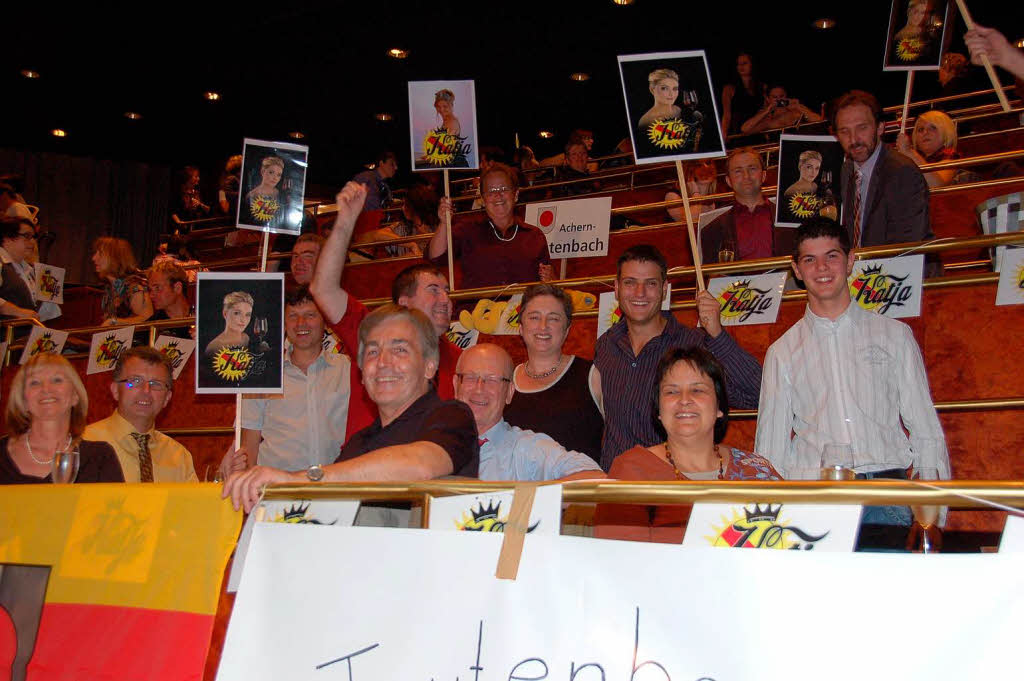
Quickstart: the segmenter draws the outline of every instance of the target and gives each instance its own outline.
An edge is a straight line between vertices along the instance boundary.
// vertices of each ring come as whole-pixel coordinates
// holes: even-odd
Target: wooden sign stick
[[[991,63],[987,56],[983,54],[981,60],[1004,111],[1009,112],[1011,108]],[[956,0],[957,5],[964,20],[968,30],[973,30],[975,26],[974,22],[965,4],[964,0]]]
[[[905,133],[909,107],[911,96],[914,77],[914,71],[907,71],[907,80],[901,120],[900,123],[900,135]]]
[[[449,286],[451,291],[455,290],[453,255],[452,224],[451,217],[455,207],[451,203],[451,210],[447,211],[445,220],[447,239],[447,250]],[[449,170],[446,167],[443,171],[444,190],[445,196],[450,202]]]
[[[688,235],[692,253],[698,291],[704,291],[705,287],[701,263],[701,254],[697,240],[691,212],[687,188],[681,160],[676,160],[676,167],[680,187],[680,191],[684,204],[684,211],[686,218]]]

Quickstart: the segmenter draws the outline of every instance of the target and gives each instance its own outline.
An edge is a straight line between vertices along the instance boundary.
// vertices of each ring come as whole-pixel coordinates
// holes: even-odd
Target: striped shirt
[[[914,466],[935,467],[941,480],[950,478],[950,463],[943,432],[933,405],[921,353],[908,325],[865,310],[853,303],[835,322],[818,316],[809,311],[769,348],[766,357],[754,451],[770,460],[786,479],[817,477],[825,444],[851,444],[858,473]],[[907,438],[903,426],[911,433]]]
[[[665,441],[654,426],[651,402],[657,365],[667,350],[678,347],[687,348],[702,345],[716,357],[725,369],[727,394],[731,406],[738,408],[756,408],[761,379],[761,365],[724,330],[714,339],[703,330],[682,326],[671,313],[665,312],[666,325],[661,334],[648,341],[638,355],[634,355],[629,338],[627,321],[620,321],[599,338],[596,345],[594,363],[600,374],[605,417],[605,426],[602,448],[601,467],[607,471],[615,457],[637,445],[646,447]]]

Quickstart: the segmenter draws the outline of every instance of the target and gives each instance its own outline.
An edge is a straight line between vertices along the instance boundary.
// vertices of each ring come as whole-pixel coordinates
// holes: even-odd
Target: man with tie
[[[117,409],[107,418],[87,426],[83,435],[83,439],[108,442],[116,451],[126,482],[196,482],[197,478],[190,452],[178,442],[155,429],[156,417],[170,401],[173,384],[171,364],[160,352],[149,346],[137,346],[122,352],[115,367],[110,390],[117,403]]]
[[[836,103],[832,120],[833,130],[846,154],[841,173],[843,196],[842,224],[849,234],[852,248],[928,240],[933,238],[929,217],[929,190],[923,175],[913,160],[887,147],[881,141],[884,125],[878,100],[868,92],[853,90],[841,96]]]

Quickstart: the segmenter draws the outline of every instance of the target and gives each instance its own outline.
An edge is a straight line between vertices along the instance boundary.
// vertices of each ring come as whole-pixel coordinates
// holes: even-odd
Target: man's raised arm
[[[349,182],[337,195],[337,215],[333,229],[322,249],[310,287],[311,292],[326,321],[330,324],[336,324],[344,315],[348,307],[349,295],[341,286],[341,278],[354,228],[363,206],[367,191],[365,186],[357,182]]]

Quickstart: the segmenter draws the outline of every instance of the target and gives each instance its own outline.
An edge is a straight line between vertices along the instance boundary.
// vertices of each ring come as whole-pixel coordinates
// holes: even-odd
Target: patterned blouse
[[[104,319],[131,317],[134,313],[130,305],[131,297],[140,292],[148,291],[148,283],[146,277],[138,271],[123,278],[116,279],[106,285],[101,302]]]

